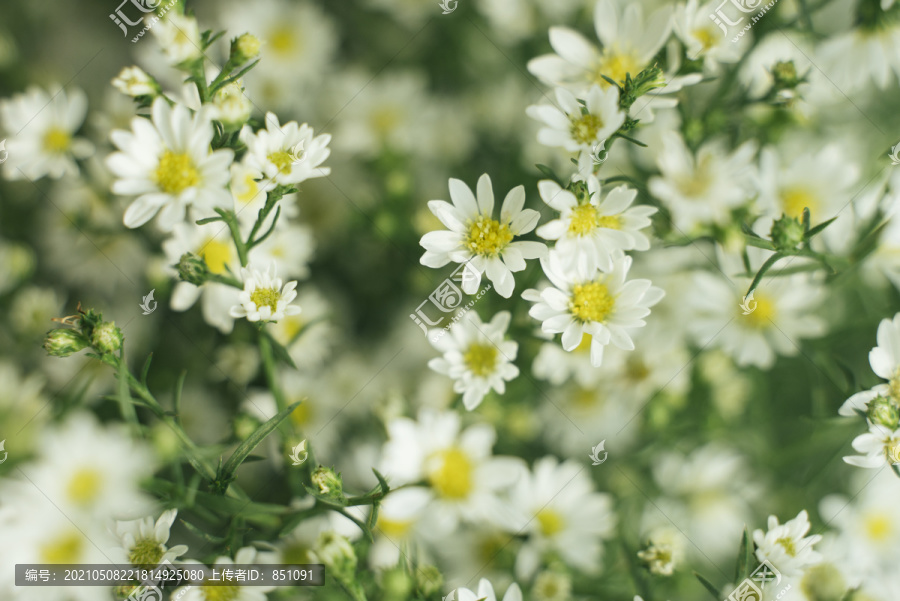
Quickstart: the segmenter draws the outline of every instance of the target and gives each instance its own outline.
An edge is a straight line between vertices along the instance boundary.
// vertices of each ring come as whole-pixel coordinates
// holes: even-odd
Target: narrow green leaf
[[[741,222],[741,229],[744,234],[750,237],[758,239],[762,239],[762,237],[755,233],[749,225],[745,222]]]
[[[219,221],[223,221],[222,217],[216,216],[218,217],[211,217],[198,220],[195,223],[198,225],[202,225]]]
[[[269,341],[276,359],[290,366],[294,369],[298,369],[286,348],[272,337],[269,333],[264,331],[263,334]]]
[[[804,239],[809,239],[818,234],[827,227],[838,218],[834,217],[808,230],[804,235]]]
[[[621,133],[616,132],[615,136],[623,139],[643,148],[647,148],[648,145],[636,139]]]
[[[224,543],[226,539],[223,537],[214,536],[204,531],[198,527],[182,519],[178,520],[191,532],[197,536],[209,542],[216,544],[220,544]]]
[[[748,236],[747,240],[745,241],[748,246],[752,246],[768,250],[775,250],[774,244],[768,240],[761,238],[753,238]]]
[[[256,239],[248,242],[248,248],[252,248],[261,243],[268,237],[269,237],[274,230],[280,216],[281,212],[281,206],[278,206],[270,227],[263,235]]]
[[[260,443],[285,420],[301,402],[296,402],[287,407],[276,415],[263,424],[245,440],[241,443],[221,469],[219,479],[227,482],[233,477],[236,470],[241,464]]]
[[[183,388],[187,373],[184,369],[180,374],[175,386],[173,400],[173,407],[176,418],[180,419],[180,410]]]
[[[699,572],[694,571],[693,573],[700,582],[710,593],[716,601],[721,601],[718,589],[707,579],[698,573]]]
[[[805,233],[808,233],[810,229],[810,212],[808,207],[804,207],[802,215],[802,222],[803,228]]]
[[[756,289],[766,272],[779,260],[784,257],[781,253],[777,252],[765,262],[757,273],[750,286],[747,293],[747,296]]]
[[[138,433],[139,423],[131,395],[129,389],[129,375],[127,366],[124,357],[124,347],[120,353],[119,357],[118,372],[118,390],[117,395],[123,419]]]
[[[735,582],[740,582],[749,575],[753,568],[753,545],[749,531],[745,526],[742,536],[740,549],[738,555],[735,574]]]
[[[152,351],[147,357],[147,358],[142,369],[140,381],[146,388],[147,385],[147,378],[148,374],[151,364],[153,356]]]
[[[559,181],[554,171],[549,166],[542,164],[536,164],[535,167],[544,175],[555,181]]]
[[[390,490],[389,485],[383,475],[374,468],[372,470],[378,481],[381,488],[382,495],[386,495]]]

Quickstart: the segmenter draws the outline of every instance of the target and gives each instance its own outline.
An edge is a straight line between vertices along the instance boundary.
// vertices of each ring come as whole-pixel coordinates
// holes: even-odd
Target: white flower
[[[243,158],[247,167],[261,172],[267,179],[276,184],[296,184],[311,178],[329,176],[331,168],[319,166],[329,157],[331,150],[327,147],[331,139],[331,134],[324,134],[314,137],[314,129],[305,123],[301,125],[294,121],[280,125],[278,117],[269,111],[266,115],[266,129],[254,133],[248,125],[241,130],[240,139],[247,145],[247,155]],[[294,147],[302,147],[304,151],[299,161],[294,156]]]
[[[855,450],[864,455],[845,456],[844,461],[851,465],[866,468],[876,468],[900,464],[900,428],[893,430],[885,426],[877,424],[870,424],[868,432],[858,436],[853,440],[852,445]]]
[[[740,274],[746,269],[740,257],[722,252],[719,247],[718,252],[720,270],[713,272],[695,272],[691,289],[686,292],[686,301],[692,309],[693,315],[688,321],[688,329],[701,347],[711,346],[720,348],[734,359],[739,366],[753,365],[765,370],[773,366],[777,354],[788,356],[797,355],[800,339],[820,337],[827,330],[825,321],[813,313],[824,298],[824,289],[807,274],[800,273],[781,277],[763,279],[753,292],[753,298],[744,298],[752,278],[739,275],[728,277],[724,274]],[[750,263],[750,273],[755,273],[772,252],[748,247],[747,252]]]
[[[172,231],[174,225],[185,219],[187,206],[193,205],[208,211],[215,207],[227,207],[231,205],[231,197],[226,187],[229,181],[229,167],[234,157],[231,149],[209,150],[213,135],[213,126],[207,112],[202,109],[192,117],[188,109],[180,104],[171,108],[165,99],[157,97],[152,106],[152,123],[139,116],[132,120],[132,131],[116,130],[111,133],[111,139],[121,152],[112,153],[106,160],[108,167],[118,178],[111,188],[115,194],[137,196],[124,214],[125,227],[135,228],[145,224],[159,212],[159,226],[164,231]]]
[[[457,529],[460,521],[475,522],[484,521],[509,529],[515,522],[515,517],[500,496],[525,473],[525,469],[520,459],[513,457],[493,457],[491,451],[497,437],[494,429],[486,424],[475,424],[461,431],[460,419],[457,413],[421,409],[417,421],[403,417],[391,420],[387,425],[389,439],[384,448],[381,472],[398,485],[425,481],[428,485],[428,509],[423,512],[422,519],[427,521],[432,540],[437,534],[447,534]]]
[[[157,90],[151,77],[143,70],[138,66],[124,67],[117,77],[112,80],[112,86],[124,94],[134,97],[144,95],[155,95]]]
[[[456,597],[457,601],[498,601],[492,585],[487,579],[482,578],[479,582],[477,593],[465,588],[456,589],[457,595]],[[501,601],[522,601],[522,593],[517,583],[513,583],[508,588]]]
[[[730,220],[730,211],[750,199],[749,177],[752,173],[751,161],[755,152],[754,142],[746,142],[730,154],[720,141],[711,141],[703,144],[694,156],[678,133],[668,131],[663,137],[662,147],[657,157],[657,163],[662,175],[652,177],[648,183],[649,192],[666,203],[671,213],[674,226],[687,235],[697,226],[711,223],[724,224]]]
[[[512,362],[517,357],[518,345],[515,341],[503,340],[511,318],[509,311],[498,312],[487,325],[482,322],[476,311],[470,311],[461,320],[450,327],[449,335],[444,335],[444,330],[431,330],[429,339],[434,347],[443,353],[443,357],[430,360],[428,366],[433,370],[454,379],[454,391],[463,394],[463,404],[468,411],[475,409],[491,389],[502,395],[505,391],[505,383],[518,376],[519,370]]]
[[[521,479],[513,489],[512,504],[524,520],[518,532],[528,534],[528,539],[520,550],[516,564],[516,574],[521,579],[527,579],[540,567],[544,555],[550,552],[558,553],[568,565],[587,572],[596,571],[601,562],[602,540],[613,535],[616,519],[610,495],[595,492],[593,483],[584,466],[575,461],[560,462],[554,457],[548,456],[536,461],[531,473]]]
[[[624,123],[626,116],[619,108],[619,88],[609,87],[605,90],[597,85],[593,85],[584,97],[585,107],[583,107],[572,93],[564,88],[557,87],[555,93],[559,108],[551,104],[529,106],[525,112],[532,118],[542,122],[547,126],[538,131],[538,141],[550,147],[562,147],[571,152],[590,151],[595,144],[612,136]],[[582,112],[586,107],[587,113]]]
[[[145,517],[138,520],[126,521],[119,521],[116,525],[116,533],[122,541],[123,549],[127,557],[127,561],[133,565],[157,565],[164,561],[173,561],[188,551],[188,547],[184,545],[178,545],[171,548],[166,547],[170,533],[170,529],[177,515],[177,510],[171,509],[164,512],[155,522],[149,517]]]
[[[580,266],[572,270],[564,269],[556,252],[540,262],[552,285],[540,290],[530,289],[523,292],[523,298],[535,303],[528,314],[542,322],[542,330],[549,334],[562,333],[562,347],[567,351],[572,351],[578,347],[585,335],[591,335],[591,362],[595,367],[601,365],[604,347],[610,343],[625,350],[633,350],[634,345],[628,330],[646,325],[642,318],[650,314],[650,308],[664,297],[664,291],[651,285],[649,279],[625,280],[633,259],[619,252],[613,259],[612,269],[607,272],[597,270],[589,271]]]
[[[161,19],[155,22],[151,30],[169,60],[171,65],[175,66],[187,61],[195,60],[202,56],[200,32],[197,20],[193,17],[183,15],[172,9]]]
[[[738,61],[743,54],[749,38],[741,38],[740,43],[733,43],[709,17],[716,12],[718,1],[714,0],[702,4],[697,0],[688,0],[687,4],[680,4],[675,8],[674,31],[685,47],[686,55],[690,60],[704,59],[704,69],[714,73],[718,72],[720,63],[733,63]]]
[[[6,162],[4,166],[4,174],[7,179],[14,180],[26,178],[34,180],[47,176],[55,179],[68,175],[76,176],[80,172],[74,160],[88,157],[93,151],[93,146],[89,141],[74,136],[84,121],[87,110],[87,98],[81,89],[71,89],[67,97],[65,90],[60,90],[52,96],[37,87],[30,87],[26,92],[0,102],[0,114],[4,131],[11,135],[6,141]]]
[[[810,528],[807,511],[803,510],[793,519],[780,525],[776,516],[772,515],[768,518],[767,532],[757,528],[753,533],[753,540],[757,548],[756,557],[761,562],[767,560],[773,564],[782,574],[789,577],[800,575],[804,569],[821,561],[821,556],[811,547],[822,539],[822,535],[805,536]]]
[[[264,272],[251,268],[242,268],[241,272],[244,284],[244,290],[239,294],[240,305],[233,306],[230,311],[231,316],[237,318],[246,317],[250,322],[263,321],[276,321],[283,318],[287,315],[294,315],[300,313],[300,307],[290,304],[297,296],[296,287],[298,282],[292,281],[284,285],[281,278],[276,277],[273,264]]]
[[[559,217],[539,227],[536,232],[541,238],[557,241],[554,249],[560,256],[565,266],[571,268],[579,264],[588,273],[599,268],[608,271],[612,269],[612,255],[615,250],[646,250],[650,247],[649,240],[640,230],[650,225],[649,217],[658,211],[655,207],[643,206],[631,207],[637,195],[637,191],[621,185],[610,191],[602,201],[599,180],[590,176],[587,181],[587,198],[578,198],[573,192],[563,189],[553,180],[543,180],[537,184],[541,197],[547,205],[560,212]]]
[[[525,194],[523,185],[513,188],[504,199],[499,220],[493,218],[494,197],[490,178],[486,173],[479,178],[477,186],[477,201],[470,188],[461,180],[449,179],[449,187],[452,204],[439,200],[430,201],[427,206],[449,230],[429,232],[419,241],[426,251],[419,262],[433,268],[442,267],[450,262],[467,263],[474,277],[463,279],[463,291],[472,295],[479,287],[483,272],[502,296],[508,299],[512,294],[515,283],[513,273],[525,270],[526,260],[538,258],[546,254],[546,247],[540,242],[514,241],[515,237],[533,231],[539,219],[539,212],[524,208]]]
[[[266,593],[271,591],[276,587],[255,585],[251,586],[241,585],[235,580],[233,584],[225,585],[219,584],[194,586],[190,585],[177,590],[172,597],[182,601],[209,601],[213,599],[220,601],[266,601]],[[213,566],[220,574],[223,572],[222,568],[230,568],[236,564],[241,565],[257,563],[257,549],[248,546],[238,549],[233,559],[227,556],[221,556],[216,559]],[[185,566],[189,567],[196,562],[184,562]]]
[[[183,222],[175,225],[171,237],[161,244],[169,265],[176,265],[183,254],[190,252],[202,257],[210,272],[216,275],[228,275],[228,270],[237,271],[240,266],[239,258],[229,231],[218,223],[199,225]],[[177,281],[171,294],[170,305],[173,311],[186,311],[200,299],[203,317],[206,322],[226,334],[232,332],[234,319],[229,312],[231,307],[239,301],[239,291],[232,286],[215,282],[208,282],[199,287],[192,283],[184,281]]]
[[[577,96],[584,94],[593,84],[605,89],[611,85],[603,76],[621,83],[629,73],[633,78],[650,65],[669,37],[672,23],[671,7],[663,7],[655,11],[645,21],[642,4],[634,2],[623,3],[610,0],[598,0],[594,12],[594,27],[603,47],[600,51],[580,33],[566,27],[551,27],[549,33],[550,43],[555,53],[541,56],[529,61],[528,70],[547,84],[567,87]],[[691,85],[703,79],[701,74],[693,74],[682,77],[668,76],[667,86],[652,91],[632,105],[631,113],[639,116],[642,122],[651,122],[654,116],[651,109],[676,106],[677,102],[674,98],[663,98],[659,96],[676,92],[686,85]]]
[[[828,74],[828,78],[843,94],[852,94],[864,88],[871,82],[884,91],[897,83],[896,77],[900,74],[900,58],[895,50],[900,46],[900,29],[892,20],[882,17],[877,25],[857,27],[846,32],[831,36],[821,44],[817,51],[822,70]]]
[[[900,400],[900,360],[900,312],[891,319],[884,319],[880,322],[877,332],[877,346],[872,349],[869,354],[869,362],[874,373],[883,379],[888,380],[891,391],[897,400]]]

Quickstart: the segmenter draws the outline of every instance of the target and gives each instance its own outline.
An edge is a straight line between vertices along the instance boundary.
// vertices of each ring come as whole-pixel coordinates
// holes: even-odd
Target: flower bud
[[[412,592],[413,581],[402,567],[397,566],[383,572],[381,584],[384,598],[399,601],[406,601]]]
[[[774,222],[770,231],[770,236],[775,246],[778,250],[794,250],[803,241],[805,232],[803,224],[797,219],[786,215],[781,215],[783,216]]]
[[[115,322],[104,322],[93,329],[91,341],[95,349],[101,353],[112,353],[118,351],[121,347],[124,338],[121,329],[115,326]]]
[[[429,598],[434,596],[443,588],[444,582],[444,578],[440,571],[435,565],[428,564],[418,566],[416,574],[416,587],[423,597]]]
[[[796,68],[793,61],[780,61],[775,63],[771,71],[776,89],[792,88],[798,86],[799,80]]]
[[[222,122],[228,132],[240,129],[242,125],[246,123],[250,116],[252,108],[251,102],[243,93],[244,89],[242,83],[238,80],[224,86],[213,95],[212,102],[215,114],[214,118]]]
[[[206,282],[210,274],[208,266],[203,258],[193,253],[188,252],[182,255],[176,267],[181,280],[200,286]]]
[[[70,329],[62,328],[52,330],[47,333],[43,346],[50,356],[62,357],[66,357],[80,351],[89,346],[88,340],[80,333]]]
[[[125,94],[132,97],[143,96],[156,96],[158,92],[158,86],[151,76],[150,76],[138,66],[124,67],[117,77],[112,80],[112,84],[116,89]]]
[[[572,584],[571,577],[566,574],[552,570],[547,570],[538,574],[534,582],[532,590],[532,596],[535,601],[567,601],[571,598]]]
[[[355,551],[347,538],[332,531],[327,531],[320,534],[314,546],[314,552],[319,561],[329,570],[336,579],[344,583],[353,581],[354,576],[357,565],[357,559]]]
[[[233,40],[231,46],[231,54],[230,59],[234,64],[239,65],[255,58],[259,55],[261,44],[259,39],[255,36],[248,33],[244,33]]]
[[[900,412],[895,404],[890,400],[882,396],[878,396],[870,401],[867,405],[867,418],[874,424],[885,426],[892,430],[897,429],[900,424]]]
[[[822,563],[809,568],[803,576],[800,587],[806,598],[812,601],[841,601],[847,589],[847,585],[842,575],[832,564]]]
[[[330,497],[338,499],[343,497],[342,482],[340,475],[330,468],[320,466],[312,473],[311,480],[318,494],[324,496]]]

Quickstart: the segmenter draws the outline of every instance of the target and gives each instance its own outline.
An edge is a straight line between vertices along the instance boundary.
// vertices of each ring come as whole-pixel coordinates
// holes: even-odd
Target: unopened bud
[[[203,258],[193,253],[188,252],[182,255],[176,267],[181,280],[188,282],[197,286],[203,285],[207,280],[210,273],[207,265]]]
[[[114,322],[104,322],[93,329],[91,341],[95,349],[102,353],[112,353],[120,349],[124,338],[121,329],[116,326]]]
[[[62,357],[66,357],[80,351],[89,346],[88,340],[81,334],[74,330],[62,328],[52,330],[46,334],[43,346],[50,356]]]

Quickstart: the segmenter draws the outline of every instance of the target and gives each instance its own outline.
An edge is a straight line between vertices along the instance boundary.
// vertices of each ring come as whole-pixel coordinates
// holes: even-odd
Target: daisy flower
[[[887,381],[891,394],[895,400],[900,401],[900,312],[891,319],[883,319],[879,325],[876,338],[878,344],[869,352],[869,362],[874,373]]]
[[[560,87],[556,88],[555,94],[559,107],[550,104],[529,106],[526,110],[528,116],[541,122],[546,126],[538,131],[538,142],[551,147],[562,147],[571,152],[589,152],[595,144],[612,136],[624,123],[626,116],[619,108],[619,88],[609,87],[605,90],[598,85],[594,85],[586,92],[584,107],[569,90]]]
[[[117,77],[112,80],[112,85],[122,93],[133,97],[145,95],[156,95],[158,91],[157,87],[153,79],[143,70],[140,67],[134,66],[123,68]]]
[[[863,455],[845,456],[844,461],[851,465],[866,468],[876,468],[888,465],[895,465],[900,464],[900,428],[892,429],[886,426],[878,424],[870,424],[869,432],[858,436],[852,442],[852,448]]]
[[[494,198],[490,177],[486,173],[479,178],[477,185],[477,199],[468,186],[459,179],[449,179],[449,187],[452,204],[439,200],[429,201],[428,208],[449,230],[429,232],[421,238],[420,243],[426,250],[419,262],[429,267],[440,268],[451,262],[469,263],[475,276],[463,279],[463,292],[472,295],[480,288],[481,274],[485,273],[501,296],[508,299],[512,294],[515,283],[513,273],[525,270],[526,260],[539,258],[547,253],[543,243],[528,241],[514,241],[515,237],[526,234],[534,229],[540,217],[537,211],[523,208],[525,200],[524,186],[518,186],[509,191],[503,202],[499,220],[493,218]]]
[[[265,321],[276,321],[286,316],[300,313],[301,308],[290,304],[297,296],[296,287],[298,282],[292,281],[284,285],[281,278],[276,277],[274,265],[271,266],[264,272],[251,268],[242,268],[241,272],[244,283],[244,289],[239,295],[240,304],[232,307],[229,314],[235,318],[246,317],[250,322]]]
[[[640,230],[650,225],[650,216],[657,212],[656,207],[642,206],[630,207],[637,196],[637,191],[623,186],[617,186],[602,199],[599,181],[594,177],[588,177],[585,193],[580,200],[573,192],[564,189],[552,180],[543,180],[537,184],[541,197],[548,206],[560,212],[559,217],[539,227],[536,232],[541,238],[557,241],[553,251],[558,253],[565,266],[571,268],[580,263],[582,269],[589,273],[599,268],[608,271],[612,269],[612,254],[617,250],[647,250],[650,246],[649,239]]]
[[[690,234],[695,227],[711,223],[723,224],[730,221],[730,211],[750,199],[749,176],[752,172],[751,162],[755,153],[754,142],[746,142],[730,154],[720,141],[711,141],[703,144],[695,155],[689,150],[681,136],[675,132],[668,132],[663,135],[661,148],[657,158],[657,164],[662,176],[653,176],[647,184],[651,194],[666,203],[671,213],[674,226],[686,234]]]
[[[737,62],[743,54],[749,38],[741,38],[740,43],[733,43],[716,25],[709,17],[715,13],[719,3],[715,0],[701,4],[698,0],[688,0],[687,4],[680,4],[675,8],[674,23],[674,31],[685,47],[686,55],[690,60],[703,59],[705,70],[714,73],[719,71],[720,64]]]
[[[232,198],[226,187],[229,181],[229,167],[233,159],[233,150],[222,149],[211,152],[210,145],[214,134],[212,123],[206,110],[202,109],[192,117],[186,106],[178,105],[172,107],[162,98],[157,98],[152,105],[152,122],[137,116],[132,121],[132,131],[116,130],[111,133],[111,140],[120,150],[107,157],[106,163],[117,179],[111,187],[115,194],[137,196],[124,214],[124,224],[130,228],[140,227],[159,213],[158,224],[163,231],[170,232],[176,224],[185,220],[187,206],[194,205],[208,211],[215,207],[229,207]]]
[[[433,331],[429,338],[434,347],[443,353],[443,357],[430,360],[428,366],[437,373],[444,374],[454,380],[454,391],[463,394],[463,403],[467,410],[473,410],[481,403],[485,395],[492,389],[501,395],[505,393],[505,383],[518,376],[519,370],[512,362],[516,358],[518,347],[517,342],[504,339],[511,317],[508,311],[498,312],[487,325],[483,323],[477,313],[472,310],[460,321],[452,325],[447,336],[441,336],[442,330]]]
[[[462,430],[458,413],[447,411],[441,412],[430,409],[421,409],[417,421],[404,417],[393,419],[386,424],[389,438],[384,448],[381,472],[397,485],[421,482],[427,482],[428,510],[422,512],[422,519],[428,521],[426,531],[436,534],[447,534],[457,529],[461,521],[484,521],[505,528],[511,528],[517,519],[499,495],[510,488],[526,471],[521,459],[514,457],[494,457],[491,452],[497,438],[494,429],[486,424],[476,424]]]
[[[296,184],[311,178],[328,176],[331,172],[330,168],[319,166],[329,157],[331,150],[327,147],[331,139],[331,134],[314,135],[313,128],[305,123],[301,125],[294,121],[281,125],[277,116],[270,111],[266,115],[266,129],[254,133],[248,125],[241,130],[240,139],[247,147],[247,155],[243,158],[247,168],[261,173],[271,182],[267,185],[274,188],[274,184]],[[294,148],[302,148],[303,152],[297,161]]]
[[[466,588],[462,588],[456,589],[457,596],[456,597],[457,601],[498,601],[492,585],[487,579],[482,578],[479,582],[476,593]],[[517,583],[513,583],[508,587],[501,601],[522,601],[523,598],[521,590]]]
[[[52,96],[37,87],[31,87],[24,93],[0,102],[0,116],[5,131],[12,135],[6,142],[7,157],[3,172],[6,178],[12,180],[27,178],[33,180],[48,176],[55,179],[68,175],[76,176],[80,172],[74,159],[87,158],[93,151],[93,145],[85,139],[74,136],[85,120],[87,109],[87,97],[81,89],[71,89],[68,95],[61,89]]]
[[[854,28],[846,32],[833,35],[821,44],[817,52],[823,70],[836,87],[844,93],[851,94],[863,89],[872,81],[879,89],[884,90],[897,83],[896,77],[900,76],[900,58],[895,50],[900,46],[900,28],[893,17],[880,18],[879,22]]]
[[[739,275],[728,277],[723,274],[738,274],[744,272],[745,268],[740,257],[723,252],[718,248],[720,271],[710,272],[694,272],[691,289],[685,293],[686,301],[694,312],[687,327],[701,348],[709,345],[720,348],[740,366],[755,366],[761,369],[771,369],[777,355],[792,356],[797,354],[799,341],[805,338],[817,338],[826,332],[826,322],[814,314],[824,297],[824,288],[807,274],[800,273],[777,278],[763,279],[750,297],[745,295],[752,278]],[[772,252],[748,246],[747,253],[750,263],[750,272],[755,273]]]
[[[116,532],[122,542],[122,547],[130,563],[135,566],[142,565],[157,565],[164,561],[171,562],[188,551],[188,547],[184,545],[178,545],[171,548],[166,547],[170,533],[170,529],[177,515],[177,509],[171,509],[164,512],[155,522],[149,517],[131,521],[118,521],[116,527]]]
[[[627,73],[634,77],[650,65],[670,36],[672,24],[672,10],[667,6],[655,11],[645,19],[642,4],[634,2],[624,3],[608,0],[598,0],[594,12],[594,24],[597,35],[603,46],[599,51],[590,41],[574,30],[563,27],[551,27],[549,33],[550,43],[555,53],[538,57],[528,62],[528,70],[547,84],[567,87],[577,96],[584,94],[593,84],[605,89],[611,86],[604,76],[623,84]],[[641,114],[642,121],[653,121],[653,108],[670,108],[678,104],[674,98],[663,98],[659,96],[680,91],[683,86],[695,84],[703,78],[699,73],[680,77],[668,77],[667,85],[649,93],[632,106],[633,115]]]
[[[197,20],[193,17],[180,14],[176,11],[168,11],[163,19],[156,21],[150,31],[155,35],[160,47],[165,53],[171,65],[176,66],[187,61],[192,61],[201,57],[203,53],[199,26]]]
[[[652,286],[648,279],[625,280],[633,260],[620,251],[612,259],[612,268],[607,272],[596,270],[585,270],[582,265],[572,269],[563,268],[558,253],[554,252],[540,262],[551,284],[542,290],[530,289],[523,292],[523,298],[535,303],[528,314],[542,322],[542,331],[552,334],[562,333],[562,347],[567,351],[573,351],[580,345],[585,335],[591,336],[591,362],[596,368],[602,364],[604,346],[611,343],[624,350],[634,350],[634,345],[628,330],[646,325],[642,318],[650,314],[650,308],[661,300],[665,294],[663,290]]]
[[[267,592],[274,590],[274,586],[264,585],[243,586],[239,584],[223,584],[219,584],[194,586],[190,585],[177,590],[172,597],[183,601],[265,601]],[[224,568],[229,568],[237,564],[244,565],[256,563],[257,559],[257,549],[248,546],[239,549],[233,558],[226,556],[221,556],[216,559],[212,567],[222,574]],[[185,562],[186,567],[197,562]],[[222,580],[228,580],[223,576]]]
[[[593,483],[584,466],[572,460],[561,463],[554,457],[549,456],[538,460],[529,474],[519,480],[512,492],[511,505],[525,518],[519,532],[529,536],[520,551],[516,563],[516,574],[521,579],[527,579],[538,569],[546,553],[555,552],[569,565],[587,572],[595,571],[600,563],[603,539],[609,538],[613,533],[616,522],[610,495],[595,492]]]
[[[756,557],[760,562],[768,560],[785,576],[794,576],[799,575],[808,567],[821,561],[821,556],[811,547],[822,539],[822,535],[805,536],[810,528],[807,511],[803,510],[794,519],[780,525],[776,516],[772,515],[768,518],[767,532],[757,528],[753,533],[753,540],[756,546]]]

